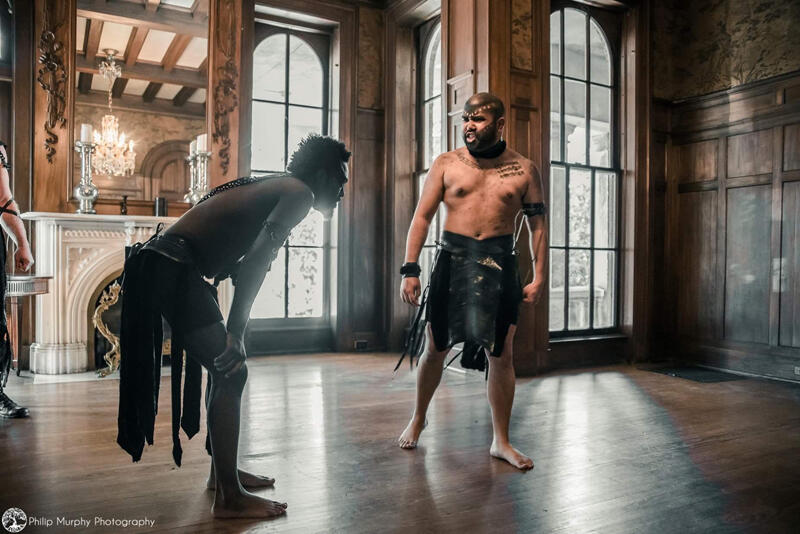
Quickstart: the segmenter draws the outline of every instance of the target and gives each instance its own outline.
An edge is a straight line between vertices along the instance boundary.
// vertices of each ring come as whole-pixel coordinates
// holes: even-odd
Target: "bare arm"
[[[535,273],[533,282],[524,288],[524,298],[526,302],[537,303],[540,298],[547,279],[548,251],[548,233],[546,216],[543,214],[526,217],[526,221],[529,235],[529,245]],[[523,204],[536,203],[544,203],[543,188],[540,175],[535,165],[531,163],[531,179],[523,199]]]
[[[422,192],[409,229],[407,237],[405,262],[417,262],[426,239],[431,222],[443,198],[444,187],[443,183],[444,167],[440,156],[433,163],[425,179]]]
[[[23,222],[18,216],[4,211],[0,216],[4,227],[9,231],[18,247],[14,259],[16,269],[26,272],[33,263],[33,259]],[[12,194],[10,188],[10,179],[8,171],[5,166],[0,166],[0,207],[6,206],[6,209],[11,210],[19,214],[19,206],[12,199]],[[7,155],[4,147],[0,145],[0,153],[2,153],[3,161],[7,161]],[[10,200],[12,200],[8,206],[5,204]]]
[[[215,365],[218,370],[230,374],[235,373],[245,358],[243,342],[244,334],[254,300],[272,263],[292,228],[302,220],[308,212],[313,202],[313,197],[307,189],[282,193],[280,199],[265,221],[264,226],[251,247],[240,263],[227,325],[227,348],[215,361]]]
[[[408,232],[406,246],[405,263],[417,262],[426,239],[431,222],[443,198],[444,188],[443,178],[444,174],[444,164],[440,155],[433,163],[424,182],[423,189]],[[401,298],[405,302],[417,305],[420,292],[420,282],[418,277],[405,277],[401,286]]]

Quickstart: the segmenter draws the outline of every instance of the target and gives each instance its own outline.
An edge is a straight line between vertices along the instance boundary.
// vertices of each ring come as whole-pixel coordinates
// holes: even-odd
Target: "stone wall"
[[[205,118],[184,118],[153,113],[141,112],[135,112],[124,110],[113,110],[118,119],[121,131],[125,132],[128,138],[134,140],[134,149],[136,153],[136,166],[135,173],[139,173],[142,162],[150,149],[164,141],[175,140],[185,140],[189,141],[205,131]],[[102,122],[102,117],[106,114],[107,108],[87,105],[76,102],[74,114],[76,127],[75,135],[77,140],[80,136],[80,124],[89,123],[93,125],[95,129],[99,129]]]
[[[796,29],[800,22],[800,1],[758,0],[666,0],[653,3],[653,27],[654,96],[671,100],[681,99],[727,89],[800,69],[800,32]]]

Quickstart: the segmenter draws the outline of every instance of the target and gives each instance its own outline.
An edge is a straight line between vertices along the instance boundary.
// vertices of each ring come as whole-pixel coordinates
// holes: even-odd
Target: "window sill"
[[[620,333],[610,333],[608,334],[582,335],[580,336],[570,336],[550,338],[550,344],[571,343],[578,342],[601,341],[611,340],[628,339],[627,335]]]

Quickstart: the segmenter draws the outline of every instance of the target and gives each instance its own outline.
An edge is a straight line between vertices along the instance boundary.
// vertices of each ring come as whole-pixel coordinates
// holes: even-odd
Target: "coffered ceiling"
[[[77,0],[76,60],[78,101],[99,103],[107,101],[106,82],[99,74],[99,64],[106,56],[104,51],[108,49],[116,50],[116,59],[122,68],[122,77],[115,81],[112,90],[115,106],[147,110],[175,111],[184,114],[203,116],[206,97],[208,0]]]

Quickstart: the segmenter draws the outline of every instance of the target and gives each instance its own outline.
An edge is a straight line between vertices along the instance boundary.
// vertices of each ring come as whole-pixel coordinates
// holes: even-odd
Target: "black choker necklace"
[[[493,159],[498,157],[504,152],[506,148],[506,144],[505,140],[501,140],[493,146],[481,151],[476,151],[472,150],[467,147],[468,151],[472,156],[476,158]]]

